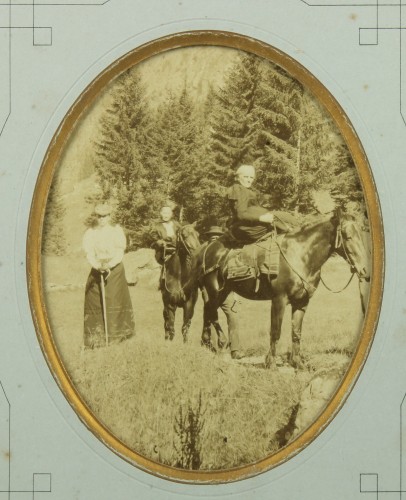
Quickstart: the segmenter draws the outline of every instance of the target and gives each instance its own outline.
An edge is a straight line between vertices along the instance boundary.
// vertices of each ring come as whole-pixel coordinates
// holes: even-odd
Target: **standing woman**
[[[102,204],[95,207],[94,213],[97,218],[96,226],[88,229],[85,233],[83,239],[83,248],[91,268],[86,285],[84,311],[84,346],[90,348],[102,346],[108,343],[117,343],[130,337],[134,334],[134,315],[131,301],[122,261],[126,245],[126,239],[123,229],[118,225],[112,225],[110,220],[111,208],[108,204]]]

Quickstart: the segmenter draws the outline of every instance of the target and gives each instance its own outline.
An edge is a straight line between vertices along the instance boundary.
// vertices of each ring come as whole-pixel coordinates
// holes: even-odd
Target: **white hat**
[[[104,204],[99,204],[95,207],[94,212],[97,215],[101,216],[105,216],[110,215],[112,211],[111,206],[106,203],[102,203]]]
[[[255,176],[256,170],[255,172],[255,167],[251,165],[244,165],[246,164],[239,166],[236,172],[236,175],[251,174],[254,176]]]

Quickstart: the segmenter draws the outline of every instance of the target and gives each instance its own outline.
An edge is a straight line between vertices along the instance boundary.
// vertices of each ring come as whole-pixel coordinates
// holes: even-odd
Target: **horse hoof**
[[[218,342],[217,344],[218,350],[217,348],[218,352],[224,352],[228,347],[227,343],[222,343]]]
[[[265,359],[265,368],[269,370],[274,372],[278,370],[277,369],[275,357],[272,356],[268,354]]]
[[[210,350],[210,351],[215,353],[216,351],[212,344],[210,343],[212,342],[207,342],[201,341],[201,346],[206,348]]]
[[[304,369],[305,367],[304,363],[303,362],[300,358],[292,358],[291,363],[292,367],[297,370],[299,371]]]

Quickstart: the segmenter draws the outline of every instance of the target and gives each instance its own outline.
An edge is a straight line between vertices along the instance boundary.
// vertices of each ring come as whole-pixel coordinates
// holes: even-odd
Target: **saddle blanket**
[[[226,275],[228,279],[241,280],[259,276],[261,274],[271,275],[275,277],[279,274],[280,250],[280,246],[285,235],[275,236],[271,235],[265,239],[259,241],[245,246],[241,249],[234,249],[230,251],[227,261],[226,268]]]

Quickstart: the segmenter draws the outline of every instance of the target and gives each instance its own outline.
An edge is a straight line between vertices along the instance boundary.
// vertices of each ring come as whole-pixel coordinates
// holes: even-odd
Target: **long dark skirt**
[[[134,335],[134,315],[127,283],[124,270],[124,266],[120,262],[111,272],[105,283],[106,313],[107,317],[108,343],[118,343]],[[88,277],[85,292],[84,315],[84,346],[92,348],[106,345],[106,339],[103,312],[101,286],[101,275],[97,270],[92,269]]]

